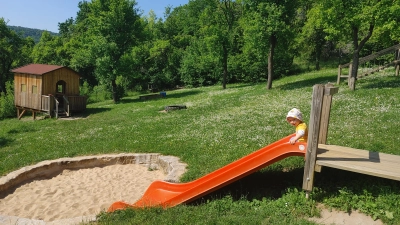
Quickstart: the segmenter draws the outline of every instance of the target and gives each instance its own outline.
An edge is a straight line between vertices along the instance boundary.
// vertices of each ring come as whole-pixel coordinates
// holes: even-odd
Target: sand
[[[60,174],[50,179],[40,180],[36,180],[19,187],[11,194],[0,200],[0,215],[15,216],[21,218],[26,218],[48,222],[58,220],[71,218],[92,216],[106,210],[113,202],[121,200],[131,203],[135,202],[140,198],[151,183],[156,180],[163,180],[166,176],[162,170],[156,170],[150,171],[146,166],[135,164],[118,164],[104,167],[99,167],[87,169],[73,170],[65,170]]]
[[[102,211],[106,211],[111,204],[116,201],[122,200],[129,203],[134,203],[142,196],[149,185],[156,180],[163,180],[169,175],[165,175],[162,170],[154,170],[150,171],[147,166],[139,164],[117,164],[109,166],[75,170],[63,170],[62,173],[50,179],[36,180],[19,187],[11,194],[0,200],[0,225],[6,224],[19,225],[25,224],[36,225],[67,225],[78,224],[83,221],[88,221],[95,220],[96,215]],[[320,224],[353,225],[379,225],[384,224],[379,220],[375,221],[363,214],[355,211],[350,214],[334,210],[328,210],[323,206],[320,218],[309,218],[310,220]],[[173,170],[179,172],[178,177],[184,170],[184,166],[176,165]],[[174,164],[174,160],[168,159],[171,160],[168,164]]]

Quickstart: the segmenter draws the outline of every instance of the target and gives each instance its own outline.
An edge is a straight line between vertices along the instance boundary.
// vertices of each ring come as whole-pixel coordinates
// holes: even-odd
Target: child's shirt
[[[300,134],[303,136],[299,139],[297,140],[300,142],[307,142],[308,136],[308,131],[306,123],[303,122],[301,123],[297,126],[296,127],[296,134]]]

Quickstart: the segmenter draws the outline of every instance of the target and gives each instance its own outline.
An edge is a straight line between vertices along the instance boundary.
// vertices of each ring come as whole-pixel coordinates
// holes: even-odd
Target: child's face
[[[292,126],[296,126],[300,124],[301,122],[301,121],[295,118],[289,117],[287,118],[287,122],[291,124]]]

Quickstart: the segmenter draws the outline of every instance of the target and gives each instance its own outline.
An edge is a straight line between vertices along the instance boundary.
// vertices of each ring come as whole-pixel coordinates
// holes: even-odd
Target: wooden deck
[[[400,181],[400,155],[394,155],[351,148],[340,146],[319,144],[318,147],[315,171],[320,172],[322,166],[360,173],[394,180]]]

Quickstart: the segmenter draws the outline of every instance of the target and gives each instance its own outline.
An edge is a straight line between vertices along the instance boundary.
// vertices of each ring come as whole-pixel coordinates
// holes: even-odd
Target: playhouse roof
[[[11,70],[11,72],[18,73],[22,73],[36,75],[42,75],[47,73],[64,67],[64,66],[53,65],[41,64],[30,64]]]

